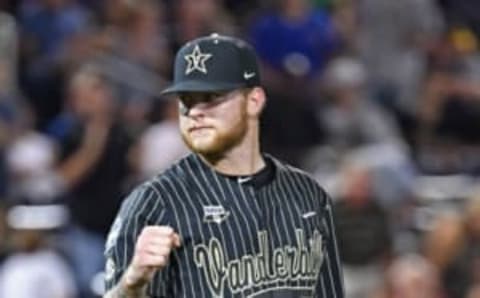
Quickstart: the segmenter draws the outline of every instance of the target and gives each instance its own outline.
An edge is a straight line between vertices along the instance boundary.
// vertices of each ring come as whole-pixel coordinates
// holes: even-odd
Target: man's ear
[[[247,113],[252,116],[259,117],[265,106],[266,102],[266,94],[263,88],[259,87],[255,87],[251,89],[250,89],[248,93],[246,94],[247,100]]]

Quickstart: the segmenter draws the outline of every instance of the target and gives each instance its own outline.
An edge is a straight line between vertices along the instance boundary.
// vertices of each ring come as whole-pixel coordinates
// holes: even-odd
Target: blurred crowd
[[[214,32],[244,37],[256,48],[262,69],[262,80],[269,98],[262,120],[262,145],[265,150],[311,173],[327,189],[334,199],[340,251],[344,266],[347,298],[480,298],[480,1],[467,0],[106,0],[26,0],[0,2],[0,298],[90,298],[102,295],[103,250],[107,233],[123,197],[137,183],[161,171],[187,152],[177,131],[177,104],[159,94],[171,77],[174,52],[187,40]]]

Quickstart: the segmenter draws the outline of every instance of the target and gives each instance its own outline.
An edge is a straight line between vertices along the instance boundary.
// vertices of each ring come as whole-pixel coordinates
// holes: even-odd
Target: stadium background
[[[3,1],[0,7],[0,297],[57,297],[94,297],[102,294],[102,249],[106,232],[122,196],[136,183],[158,171],[186,152],[176,130],[176,105],[158,95],[171,76],[172,59],[176,49],[186,40],[214,32],[232,34],[249,40],[258,51],[269,101],[263,117],[263,148],[311,173],[332,195],[336,204],[337,226],[348,297],[355,298],[480,298],[480,144],[480,60],[478,44],[480,33],[480,2],[469,0],[266,0],[262,1],[244,0],[43,0]],[[70,84],[70,78],[79,68],[89,75]]]

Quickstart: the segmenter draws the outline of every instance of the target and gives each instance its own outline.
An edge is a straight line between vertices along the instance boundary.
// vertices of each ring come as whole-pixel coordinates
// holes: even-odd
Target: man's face
[[[109,89],[101,79],[92,74],[89,74],[81,74],[74,78],[69,90],[69,95],[73,109],[80,117],[89,117],[97,112],[108,113],[111,109],[113,103]]]
[[[243,90],[234,90],[234,91],[218,93],[185,93],[179,94],[180,122],[180,128],[182,136],[186,144],[192,151],[202,155],[218,156],[223,154],[243,141],[248,130],[248,117],[246,109],[246,92]]]

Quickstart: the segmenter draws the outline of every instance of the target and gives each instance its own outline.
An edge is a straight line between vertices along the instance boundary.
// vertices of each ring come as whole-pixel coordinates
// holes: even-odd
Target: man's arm
[[[129,289],[129,288],[125,286],[124,278],[122,278],[120,282],[114,287],[111,290],[104,294],[103,298],[147,298],[149,297],[146,292],[146,290],[147,286],[139,287],[133,289]]]
[[[56,169],[58,174],[63,180],[68,189],[74,188],[76,186],[84,179],[100,160],[105,150],[112,124],[109,120],[101,119],[91,119],[85,126],[85,130],[79,148],[59,164]]]
[[[164,220],[165,208],[159,193],[146,184],[135,189],[124,201],[108,235],[105,250],[106,265],[105,270],[105,283],[106,293],[103,297],[147,297],[147,286],[151,281],[156,273],[160,273],[158,278],[155,291],[160,291],[169,285],[165,279],[167,272],[161,272],[167,265],[172,250],[180,246],[180,237]]]
[[[325,209],[325,223],[327,227],[329,238],[326,247],[326,251],[324,263],[322,267],[317,285],[317,294],[324,295],[320,297],[345,298],[344,290],[342,269],[341,264],[337,243],[334,222],[332,206],[330,199],[327,194]]]
[[[165,226],[145,226],[137,239],[135,249],[131,264],[130,264],[120,280],[112,289],[105,294],[104,298],[139,298],[148,297],[146,290],[148,284],[152,279],[154,275],[157,271],[162,269],[167,265],[170,254],[173,249],[180,247],[180,237],[171,227]]]

